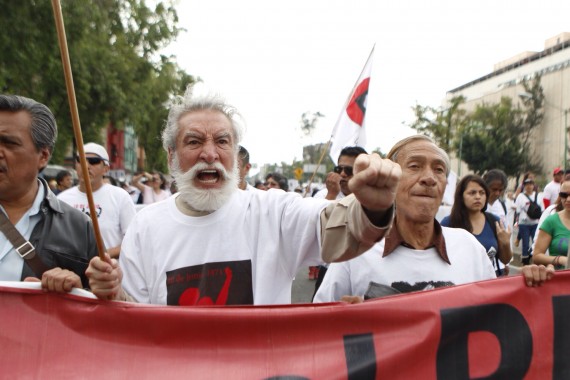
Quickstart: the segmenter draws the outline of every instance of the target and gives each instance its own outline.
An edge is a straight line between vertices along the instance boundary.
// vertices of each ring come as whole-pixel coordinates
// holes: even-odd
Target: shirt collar
[[[384,248],[383,257],[385,257],[392,253],[398,246],[402,245],[408,248],[415,249],[414,247],[404,241],[397,228],[397,217],[395,217],[393,225],[384,240]],[[434,219],[434,232],[432,240],[428,248],[434,247],[442,259],[446,262],[451,265],[450,261],[447,254],[445,240],[442,232],[442,228],[438,221]]]

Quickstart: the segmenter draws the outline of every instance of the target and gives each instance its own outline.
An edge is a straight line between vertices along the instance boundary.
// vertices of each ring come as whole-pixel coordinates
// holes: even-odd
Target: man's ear
[[[40,155],[38,163],[38,170],[42,170],[41,169],[46,167],[48,163],[51,156],[50,152],[49,152],[48,148],[42,148],[39,153]]]
[[[172,148],[168,148],[167,154],[168,166],[171,167],[172,167],[172,165],[173,153]]]

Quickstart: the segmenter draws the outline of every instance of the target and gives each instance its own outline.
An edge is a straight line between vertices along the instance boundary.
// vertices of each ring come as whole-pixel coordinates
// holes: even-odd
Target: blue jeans
[[[519,224],[519,232],[521,236],[522,244],[522,257],[528,257],[530,253],[530,238],[534,239],[534,236],[537,228],[537,224],[529,225]]]

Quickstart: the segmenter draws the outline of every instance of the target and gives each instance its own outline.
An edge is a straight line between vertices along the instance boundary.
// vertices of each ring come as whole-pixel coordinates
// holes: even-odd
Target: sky
[[[242,143],[250,152],[251,162],[259,164],[290,163],[295,159],[302,159],[302,146],[327,141],[351,91],[355,84],[373,47],[373,64],[365,124],[368,151],[378,148],[386,154],[395,142],[416,132],[407,126],[413,121],[412,107],[417,104],[436,107],[441,105],[448,91],[492,72],[494,64],[526,51],[542,51],[545,40],[563,32],[570,32],[570,0],[515,1],[413,0],[291,0],[278,2],[271,0],[180,0],[176,7],[179,18],[179,26],[185,29],[162,53],[176,56],[177,63],[189,74],[200,78],[206,87],[224,96],[242,115],[246,125],[246,133]],[[319,112],[325,116],[319,119],[313,135],[306,138],[301,131],[301,115],[306,112]]]

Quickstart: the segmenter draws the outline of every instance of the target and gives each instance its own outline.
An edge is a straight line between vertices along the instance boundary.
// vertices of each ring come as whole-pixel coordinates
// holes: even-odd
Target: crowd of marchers
[[[428,137],[415,134],[396,143],[385,158],[349,146],[341,152],[334,170],[326,176],[326,189],[312,197],[287,189],[287,179],[275,172],[267,176],[261,190],[244,182],[249,166],[249,153],[239,144],[244,134],[238,111],[217,95],[194,95],[192,87],[172,101],[161,138],[175,186],[169,191],[162,173],[138,173],[129,184],[108,184],[109,156],[103,145],[86,143],[83,157],[77,157],[78,184],[72,187],[64,177],[51,188],[40,174],[49,162],[57,136],[57,123],[51,111],[40,102],[16,95],[0,95],[0,215],[4,220],[0,237],[0,281],[39,281],[46,291],[68,292],[75,287],[88,288],[100,299],[168,305],[263,305],[291,303],[291,284],[299,269],[312,267],[319,284],[314,301],[344,301],[354,303],[388,294],[425,290],[494,278],[506,274],[513,255],[510,238],[514,225],[506,220],[510,209],[502,205],[507,179],[500,170],[489,171],[482,178],[471,174],[460,180],[449,216],[440,221],[436,219],[451,170],[449,156]],[[530,286],[538,286],[555,275],[555,268],[566,267],[570,217],[569,186],[555,169],[552,189],[544,190],[543,202],[551,202],[543,212],[532,177],[526,177],[513,203],[525,262],[520,279]],[[99,252],[92,219],[97,217],[105,252]],[[89,206],[87,178],[92,192],[94,209]],[[137,212],[135,206],[141,196],[145,206]],[[529,244],[537,230],[534,247]]]

